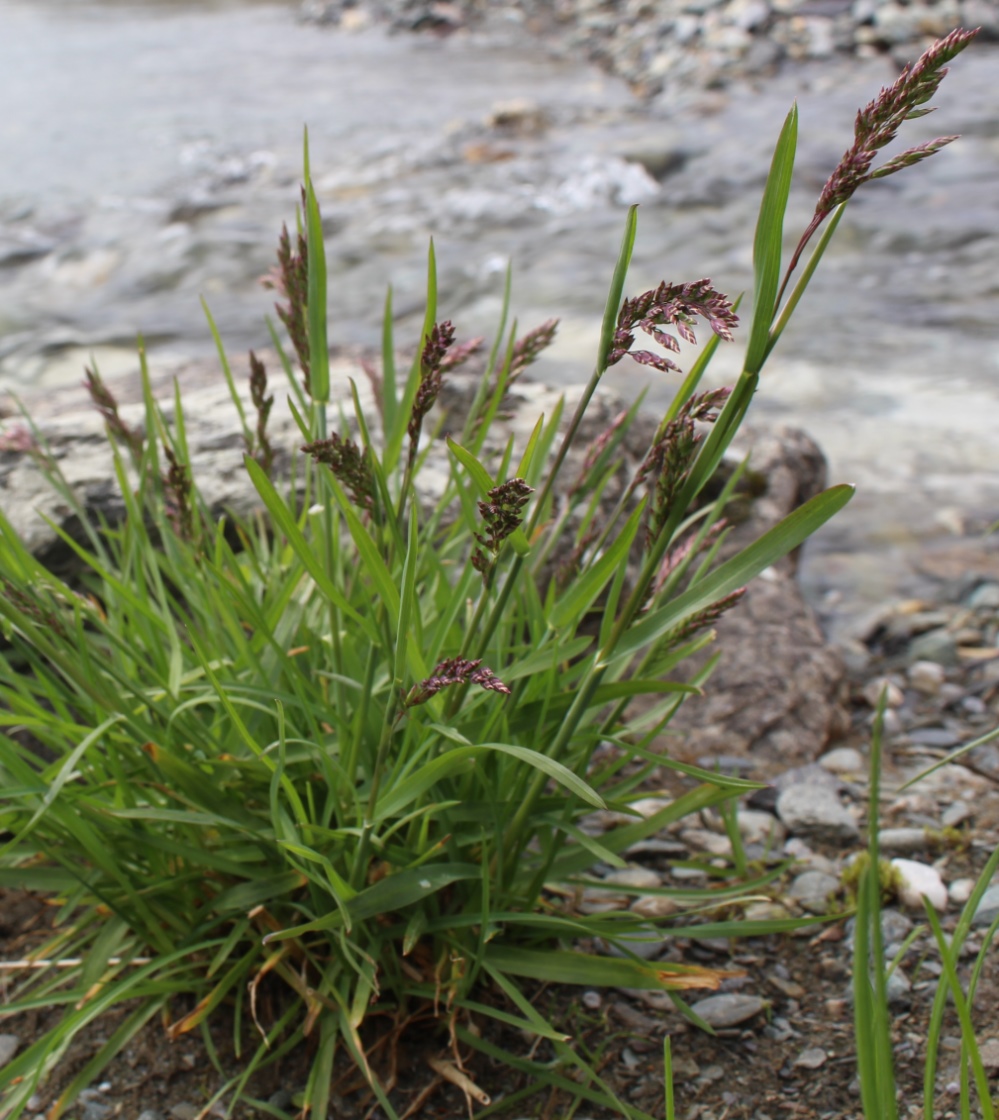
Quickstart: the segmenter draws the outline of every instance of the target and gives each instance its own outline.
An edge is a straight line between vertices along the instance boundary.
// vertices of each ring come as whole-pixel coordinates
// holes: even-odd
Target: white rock
[[[901,884],[899,890],[899,899],[902,904],[912,909],[923,910],[922,896],[925,895],[936,911],[944,911],[948,906],[948,892],[939,874],[936,869],[920,862],[906,859],[892,859],[891,866],[901,876]]]
[[[786,836],[786,830],[781,821],[771,814],[760,810],[742,809],[737,812],[737,822],[739,830],[744,840],[748,843],[764,843],[769,842],[775,845],[782,844]]]
[[[684,829],[680,834],[680,839],[696,851],[705,852],[717,856],[731,856],[732,852],[731,842],[727,836],[720,835],[705,829]]]
[[[907,674],[910,684],[918,691],[929,696],[937,695],[945,681],[946,675],[944,667],[935,661],[921,660],[913,663],[908,667]]]
[[[603,882],[609,884],[639,888],[654,888],[662,885],[661,876],[652,869],[640,866],[630,866],[622,869],[615,869],[604,877]]]
[[[860,751],[850,747],[839,747],[828,752],[818,759],[818,764],[826,770],[838,774],[851,774],[862,773],[867,770],[867,763]]]
[[[962,905],[968,900],[975,886],[975,880],[968,878],[962,878],[953,881],[948,888],[948,894],[951,901],[956,905]]]
[[[711,1026],[717,1029],[722,1029],[742,1023],[766,1008],[766,1002],[758,996],[738,993],[726,993],[705,998],[693,1004],[690,1009]]]
[[[894,682],[886,678],[882,678],[870,682],[863,690],[864,698],[872,708],[876,708],[883,688],[887,690],[887,709],[894,709],[900,707],[904,702],[904,693]]]
[[[647,918],[660,918],[669,916],[677,912],[679,908],[677,904],[673,899],[662,895],[643,895],[636,899],[630,907],[631,911]]]

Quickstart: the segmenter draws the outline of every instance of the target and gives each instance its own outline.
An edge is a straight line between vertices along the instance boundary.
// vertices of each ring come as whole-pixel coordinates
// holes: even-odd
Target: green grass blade
[[[766,357],[770,343],[770,330],[775,312],[775,304],[780,278],[783,225],[795,157],[798,116],[796,104],[787,115],[776,146],[760,209],[754,242],[754,296],[753,319],[743,368],[753,373],[758,373]]]

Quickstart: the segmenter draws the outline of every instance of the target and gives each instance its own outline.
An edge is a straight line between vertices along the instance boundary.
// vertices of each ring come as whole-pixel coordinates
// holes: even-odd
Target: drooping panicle
[[[881,89],[880,94],[856,114],[854,143],[843,155],[824,186],[810,222],[799,241],[788,267],[783,286],[796,266],[806,245],[816,230],[835,208],[849,200],[859,187],[871,180],[885,177],[923,160],[958,138],[954,135],[942,136],[907,149],[872,171],[871,166],[878,152],[894,140],[902,123],[931,113],[933,108],[920,108],[934,96],[948,70],[946,64],[962,51],[978,34],[978,30],[957,29],[930,46],[914,64],[906,65],[894,83]]]
[[[92,402],[104,420],[111,435],[126,445],[136,463],[141,459],[144,443],[143,433],[138,429],[130,426],[120,417],[118,402],[95,368],[85,367],[85,387]]]
[[[164,450],[169,466],[162,479],[164,490],[166,515],[178,537],[189,543],[195,540],[194,512],[192,502],[193,484],[189,468],[177,458],[176,454],[169,446],[165,446]]]
[[[402,706],[406,709],[423,704],[445,688],[460,684],[474,684],[486,690],[509,695],[511,690],[488,667],[481,667],[481,660],[470,660],[457,657],[443,660],[435,668],[432,675],[411,688],[404,699]]]
[[[723,387],[692,396],[684,404],[673,419],[665,425],[638,472],[631,489],[647,480],[652,492],[652,500],[646,531],[647,544],[652,544],[668,519],[676,498],[688,478],[702,438],[696,427],[696,423],[713,423],[731,392],[729,388]]]
[[[521,478],[514,478],[491,489],[487,494],[487,501],[479,501],[478,506],[486,530],[485,534],[475,533],[475,540],[492,555],[487,557],[481,548],[475,550],[472,556],[472,564],[487,580],[504,541],[519,527],[523,520],[523,509],[534,490]]]
[[[692,324],[698,316],[706,320],[712,331],[724,340],[731,340],[738,320],[729,300],[713,288],[708,278],[684,284],[675,285],[664,283],[632,299],[625,299],[622,304],[607,361],[608,366],[614,365],[628,354],[638,363],[651,366],[663,372],[678,371],[680,367],[670,359],[650,351],[633,349],[636,331],[641,330],[670,352],[678,352],[680,348],[677,337],[665,328],[673,328],[682,339],[692,344],[697,343]]]
[[[543,351],[552,344],[558,327],[559,319],[549,319],[536,328],[516,340],[513,347],[507,381],[508,385],[514,383],[530,365],[534,363]]]
[[[407,429],[409,440],[409,453],[410,465],[414,461],[424,418],[436,401],[443,383],[443,374],[448,351],[454,341],[455,332],[451,321],[447,320],[433,326],[427,337],[420,359],[420,380],[414,400]]]
[[[276,289],[288,302],[275,304],[276,313],[287,331],[302,370],[304,391],[310,393],[310,354],[307,305],[308,297],[308,252],[306,236],[299,230],[294,250],[287,227],[283,224],[278,247],[277,266],[264,280],[265,285]],[[305,199],[303,189],[303,209]]]
[[[257,415],[256,427],[254,437],[246,440],[248,453],[253,456],[268,476],[273,464],[274,452],[266,431],[268,419],[274,402],[274,395],[267,396],[267,377],[265,365],[251,350],[249,354],[250,370],[250,388],[251,400]]]
[[[348,492],[353,502],[357,507],[369,512],[373,509],[375,488],[373,475],[366,451],[362,451],[349,437],[341,437],[335,433],[324,440],[319,440],[303,446],[301,450],[309,454],[318,462],[328,467],[340,483]]]

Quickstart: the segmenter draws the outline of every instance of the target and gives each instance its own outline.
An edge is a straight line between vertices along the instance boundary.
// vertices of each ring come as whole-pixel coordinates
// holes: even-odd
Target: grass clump
[[[621,867],[628,847],[692,813],[729,802],[753,784],[674,762],[654,747],[679,704],[700,686],[669,679],[678,664],[711,643],[714,623],[756,575],[798,546],[851,498],[846,485],[821,493],[736,555],[720,561],[725,505],[739,472],[713,502],[697,503],[744,418],[764,367],[870,160],[848,152],[790,265],[781,270],[783,225],[796,147],[797,109],[790,110],[778,140],[756,227],[754,304],[742,374],[732,388],[700,390],[713,353],[738,324],[733,304],[705,279],[624,296],[638,219],[631,210],[610,286],[593,374],[566,424],[560,407],[539,419],[522,447],[489,441],[507,389],[553,338],[552,322],[521,336],[503,320],[464,422],[446,439],[446,480],[432,499],[419,483],[442,428],[432,420],[445,377],[474,351],[438,313],[433,248],[422,337],[409,369],[399,368],[388,299],[381,369],[372,372],[378,409],[365,412],[356,388],[332,410],[326,317],[326,275],[320,211],[307,166],[297,236],[282,235],[274,280],[292,353],[275,336],[301,441],[285,477],[267,427],[274,401],[262,362],[251,355],[250,416],[219,347],[245,438],[244,464],[260,502],[255,518],[214,517],[193,476],[180,393],[169,426],[145,376],[145,425],[129,427],[95,368],[87,380],[110,437],[125,516],[115,525],[93,519],[39,442],[35,454],[83,527],[79,539],[57,529],[80,566],[72,586],[41,566],[0,514],[0,666],[1,884],[44,892],[58,904],[54,933],[36,956],[73,967],[38,967],[17,984],[6,1012],[50,1003],[66,1008],[61,1023],[0,1071],[1,1115],[16,1117],[73,1040],[106,1009],[129,1000],[130,1013],[47,1114],[53,1119],[147,1021],[160,1016],[171,1039],[200,1028],[223,1003],[232,1009],[245,1070],[219,1092],[234,1106],[253,1072],[307,1037],[314,1053],[302,1110],[326,1117],[335,1058],[348,1054],[386,1117],[399,1116],[392,1068],[369,1025],[438,1022],[442,1035],[427,1074],[453,1081],[483,1107],[489,1097],[461,1067],[478,1050],[523,1073],[522,1097],[547,1088],[638,1119],[647,1114],[615,1097],[591,1060],[532,1005],[524,981],[660,989],[673,993],[719,984],[714,970],[641,959],[628,949],[656,923],[640,913],[583,914],[571,903],[595,863]],[[635,477],[609,502],[617,452],[636,411],[626,412],[585,451],[581,476],[567,479],[569,457],[604,371],[627,357],[669,375],[700,319],[711,336],[680,384]],[[872,154],[903,117],[914,117],[970,34],[959,32],[938,43],[911,72],[917,77],[873,103],[874,131],[858,122],[857,146]],[[648,775],[670,765],[694,780],[688,791],[644,817],[630,808]],[[545,1041],[544,1062],[505,1051],[481,1028],[488,1019]],[[751,889],[745,860],[719,887],[675,893],[708,909]],[[828,214],[833,217],[787,300],[781,299],[805,242]],[[707,925],[706,937],[772,932],[796,921]],[[622,956],[593,957],[574,947],[583,938],[611,943]],[[611,809],[617,822],[595,837],[584,817]],[[264,1012],[259,995],[277,980],[290,995]],[[926,146],[887,164],[881,175],[931,153]],[[636,348],[641,332],[657,349]]]

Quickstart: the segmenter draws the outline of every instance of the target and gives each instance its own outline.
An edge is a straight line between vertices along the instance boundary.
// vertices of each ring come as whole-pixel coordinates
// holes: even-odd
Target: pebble
[[[999,1070],[999,1039],[994,1038],[990,1038],[983,1041],[979,1046],[979,1053],[983,1067],[990,1072],[994,1072]]]
[[[660,918],[667,917],[677,912],[679,908],[677,903],[671,898],[661,895],[644,895],[637,898],[631,905],[630,910],[634,913],[647,918]]]
[[[891,866],[900,876],[898,892],[900,902],[907,907],[921,911],[924,909],[922,899],[924,895],[935,910],[942,911],[946,909],[949,900],[947,890],[937,870],[931,866],[912,860],[898,858],[891,860]]]
[[[138,1120],[164,1120],[162,1113],[154,1109],[146,1109],[141,1112],[138,1117]]]
[[[900,827],[880,830],[878,838],[880,847],[884,852],[912,853],[925,851],[928,846],[926,830],[921,828],[905,827]]]
[[[970,818],[973,814],[971,806],[966,802],[962,800],[958,800],[948,807],[941,816],[940,821],[941,825],[945,828],[955,828]]]
[[[600,940],[601,946],[608,955],[616,957],[626,957],[629,953],[645,960],[650,960],[658,956],[664,949],[666,941],[661,931],[653,927],[648,927],[619,935],[614,942]]]
[[[720,1029],[734,1026],[746,1021],[764,1010],[767,1005],[765,1001],[757,996],[738,993],[731,993],[707,997],[691,1005],[691,1010],[713,1028]]]
[[[907,658],[911,661],[927,661],[936,662],[943,666],[955,666],[958,661],[956,639],[944,626],[919,635],[910,641],[907,650]]]
[[[923,695],[934,696],[938,694],[946,679],[946,673],[942,665],[937,662],[928,660],[914,661],[908,668],[907,675],[910,684]]]
[[[737,824],[741,835],[746,843],[769,843],[776,845],[782,844],[786,836],[786,829],[782,822],[770,813],[759,810],[747,809],[740,809],[737,813]]]
[[[830,908],[830,898],[840,889],[840,879],[821,871],[809,870],[797,876],[785,894],[785,898],[796,903],[803,909],[812,914],[826,914]]]
[[[793,1063],[794,1067],[801,1068],[808,1070],[815,1070],[820,1068],[825,1064],[828,1059],[828,1054],[822,1047],[810,1047],[801,1052]]]
[[[859,830],[853,817],[841,802],[836,794],[827,788],[813,785],[795,785],[781,792],[777,802],[777,813],[791,833],[824,843],[845,846],[856,843],[860,837]]]
[[[999,885],[993,885],[988,888],[983,895],[975,912],[972,924],[977,927],[989,926],[995,918],[999,916]]]
[[[20,1037],[14,1034],[5,1033],[0,1035],[0,1068],[8,1064],[14,1057],[20,1046]]]
[[[188,1102],[180,1102],[169,1108],[169,1116],[174,1120],[195,1120],[199,1114],[200,1110],[194,1105]]]
[[[911,1002],[911,982],[901,968],[895,968],[886,979],[886,996],[889,1007],[900,1010],[908,1006]]]
[[[661,877],[652,869],[640,866],[630,866],[626,868],[613,870],[605,876],[603,881],[609,884],[639,888],[655,888],[661,886]]]
[[[867,772],[867,762],[860,751],[851,747],[839,747],[828,752],[818,759],[818,765],[835,774],[862,774]]]
[[[731,842],[727,836],[718,834],[705,829],[699,829],[691,828],[682,830],[679,837],[694,850],[708,853],[712,855],[728,857],[732,856],[732,849]]]
[[[963,878],[952,881],[948,888],[948,893],[951,901],[956,905],[963,905],[970,897],[975,885],[975,881],[969,878]]]

